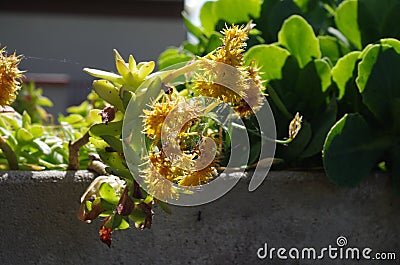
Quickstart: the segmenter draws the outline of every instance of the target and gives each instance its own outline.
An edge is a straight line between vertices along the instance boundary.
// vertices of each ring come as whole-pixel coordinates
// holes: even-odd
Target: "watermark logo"
[[[264,245],[258,249],[256,253],[258,258],[262,260],[271,260],[275,259],[286,260],[290,259],[295,260],[321,260],[325,259],[338,260],[397,260],[396,252],[392,251],[384,252],[374,252],[372,248],[367,247],[363,248],[348,246],[348,242],[347,238],[343,236],[339,236],[336,240],[336,245],[329,244],[328,246],[319,249],[314,247],[304,247],[300,248],[296,247],[289,248],[281,247],[277,248],[268,246],[268,243],[264,243]]]
[[[162,123],[161,141],[163,159],[167,159],[169,164],[168,168],[176,171],[192,172],[201,174],[214,160],[218,144],[205,135],[200,136],[201,141],[198,145],[200,152],[199,156],[194,162],[187,159],[180,148],[177,138],[183,127],[191,121],[204,115],[216,122],[229,136],[230,156],[225,168],[218,176],[210,182],[196,186],[181,186],[158,173],[159,169],[149,164],[149,154],[160,152],[160,150],[149,150],[148,138],[142,133],[144,120],[143,109],[149,108],[160,95],[160,93],[168,92],[168,88],[176,87],[182,84],[197,82],[197,78],[205,75],[200,71],[207,71],[207,82],[215,86],[222,87],[232,94],[239,97],[244,106],[254,113],[253,122],[258,123],[258,133],[261,139],[259,159],[265,159],[262,167],[256,165],[249,187],[249,191],[255,190],[264,180],[272,163],[275,151],[276,128],[271,108],[254,81],[246,79],[245,83],[241,78],[241,74],[237,68],[218,62],[209,63],[202,61],[196,62],[186,65],[182,64],[174,66],[175,70],[158,72],[151,82],[146,82],[138,89],[137,96],[130,101],[127,107],[123,125],[124,153],[128,167],[135,179],[144,190],[159,200],[172,204],[182,206],[193,206],[208,203],[221,197],[236,185],[240,177],[229,177],[229,169],[234,169],[236,174],[244,171],[250,155],[250,139],[243,120],[236,115],[237,111],[219,99],[203,96],[194,96],[176,103]],[[166,196],[164,190],[178,191],[179,196]],[[151,180],[144,178],[142,172],[149,172],[153,175]],[[248,91],[254,91],[259,94],[243,93],[243,86],[247,86]],[[155,184],[160,188],[154,188]]]

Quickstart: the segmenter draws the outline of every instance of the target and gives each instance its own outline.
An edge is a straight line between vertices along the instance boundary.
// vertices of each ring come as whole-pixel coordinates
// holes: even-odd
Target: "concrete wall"
[[[248,180],[243,180],[227,195],[212,203],[196,207],[171,207],[173,214],[169,216],[157,207],[153,226],[150,230],[142,231],[134,229],[113,233],[113,242],[110,249],[99,241],[98,234],[99,222],[88,225],[79,221],[75,216],[79,206],[78,199],[92,177],[88,172],[80,171],[75,174],[71,172],[46,172],[42,173],[4,172],[0,174],[0,264],[166,264],[311,264],[309,260],[294,260],[278,261],[275,255],[274,260],[258,260],[256,251],[266,243],[271,247],[299,248],[308,247],[322,248],[331,245],[336,247],[336,239],[341,235],[347,238],[348,246],[362,248],[369,247],[376,251],[397,252],[397,261],[387,261],[383,264],[399,264],[400,206],[400,197],[393,195],[387,177],[379,175],[372,176],[358,187],[353,189],[334,187],[321,173],[281,172],[272,172],[259,189],[251,193],[247,191]],[[382,264],[376,261],[350,261],[325,259],[312,264]]]
[[[4,12],[0,11],[0,46],[7,46],[8,51],[12,52],[16,50],[18,54],[24,54],[25,58],[21,64],[21,69],[26,69],[30,73],[62,73],[71,76],[70,84],[65,87],[45,87],[45,95],[49,96],[56,103],[52,113],[63,112],[68,105],[80,103],[90,90],[92,78],[81,71],[85,67],[89,67],[115,71],[112,49],[117,48],[126,59],[129,54],[133,54],[138,62],[144,60],[156,60],[161,52],[171,45],[178,45],[186,39],[186,30],[181,18],[139,18],[133,17],[64,15],[60,14],[36,13],[16,13]]]

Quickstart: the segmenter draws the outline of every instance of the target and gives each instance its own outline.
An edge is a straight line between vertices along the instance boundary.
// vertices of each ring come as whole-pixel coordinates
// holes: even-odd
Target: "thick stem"
[[[16,155],[12,149],[2,137],[0,135],[0,148],[3,152],[4,153],[7,160],[8,161],[9,169],[14,170],[18,170],[19,168],[18,161]]]
[[[69,161],[68,170],[78,170],[79,168],[79,152],[80,148],[89,142],[89,132],[86,132],[83,136],[73,143],[70,142],[68,147],[69,149]]]

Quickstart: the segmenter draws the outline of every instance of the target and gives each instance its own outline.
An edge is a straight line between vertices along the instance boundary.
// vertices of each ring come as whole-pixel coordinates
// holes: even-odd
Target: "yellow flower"
[[[248,34],[250,30],[253,26],[253,24],[249,23],[245,26],[232,25],[231,27],[227,27],[221,32],[224,36],[222,39],[223,44],[216,50],[215,54],[209,54],[207,59],[210,59],[214,61],[224,63],[235,67],[242,66],[243,62],[243,53],[247,45],[246,42],[248,39]]]
[[[15,52],[9,56],[5,53],[5,47],[0,50],[0,106],[10,105],[15,99],[17,94],[21,87],[21,80],[23,71],[18,70],[18,66],[21,60],[21,56],[17,56]]]
[[[147,168],[141,173],[143,173],[142,177],[144,178],[148,188],[148,192],[153,196],[158,199],[164,201],[170,199],[178,199],[179,195],[177,191],[170,181],[167,180],[159,171],[161,168],[158,166],[153,164],[149,164]],[[164,164],[161,171],[167,171]]]
[[[200,170],[192,172],[182,178],[178,183],[181,186],[196,186],[207,183],[213,179],[217,174],[217,170],[210,163],[210,165]]]
[[[204,96],[217,98],[231,105],[237,114],[241,117],[247,117],[260,109],[263,101],[263,96],[261,92],[263,88],[262,80],[259,74],[259,70],[253,63],[249,66],[244,66],[243,53],[246,47],[246,42],[248,39],[248,34],[253,25],[250,21],[246,26],[241,26],[233,25],[223,30],[224,37],[222,39],[223,44],[213,53],[202,58],[202,64],[203,72],[196,74],[193,89]],[[237,71],[233,71],[228,67],[223,64],[235,67]]]
[[[153,140],[157,141],[161,139],[161,133],[163,124],[165,120],[168,115],[176,106],[178,102],[173,100],[166,99],[162,102],[154,102],[152,106],[151,105],[152,110],[143,110],[144,114],[144,128],[143,133],[147,134],[147,137]]]
[[[155,173],[156,170],[161,176],[171,181],[176,181],[176,180],[181,178],[181,177],[184,173],[182,169],[176,166],[172,165],[172,163],[169,159],[164,153],[163,151],[157,153],[153,152],[149,153],[149,160],[152,165],[154,169],[151,173]]]

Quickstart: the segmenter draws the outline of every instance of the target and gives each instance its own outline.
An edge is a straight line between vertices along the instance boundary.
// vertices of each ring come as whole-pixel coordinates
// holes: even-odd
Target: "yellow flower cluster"
[[[198,170],[194,166],[198,158],[202,155],[207,156],[206,152],[201,150],[190,141],[190,137],[197,137],[201,138],[199,133],[190,132],[191,127],[198,125],[201,121],[195,118],[191,119],[182,126],[177,133],[177,139],[165,139],[161,146],[160,142],[163,124],[168,128],[167,116],[173,111],[177,112],[171,115],[178,115],[177,119],[184,116],[189,117],[191,112],[194,115],[202,109],[195,110],[198,106],[176,96],[174,100],[165,96],[161,102],[156,102],[152,105],[151,110],[144,110],[144,128],[143,133],[147,135],[150,139],[154,140],[152,148],[157,151],[149,151],[148,158],[149,164],[143,172],[143,176],[148,186],[149,191],[159,199],[178,198],[177,190],[173,187],[172,182],[180,186],[195,186],[207,183],[213,179],[217,174],[216,168],[217,158],[213,158],[212,162]],[[161,148],[166,145],[176,145],[179,149],[179,156],[171,158],[166,155],[163,148]],[[205,137],[217,137],[216,133],[212,130],[206,130]],[[216,139],[217,142],[221,140]],[[178,124],[182,123],[178,121]]]
[[[145,133],[147,137],[158,142],[161,138],[162,127],[164,122],[168,115],[176,106],[178,102],[173,100],[166,99],[162,102],[156,102],[151,106],[151,110],[143,110],[144,114],[144,128],[143,133]]]
[[[248,117],[261,107],[263,100],[263,96],[261,92],[263,88],[261,79],[259,75],[259,70],[253,63],[249,66],[245,66],[243,56],[245,50],[249,32],[253,26],[250,21],[246,26],[233,25],[223,30],[221,34],[225,35],[222,39],[223,44],[213,53],[209,54],[203,58],[205,69],[204,73],[197,75],[197,79],[194,85],[194,89],[200,94],[205,96],[217,98],[231,105],[236,112],[241,117]],[[218,82],[222,78],[217,76],[221,71],[220,67],[214,63],[221,63],[237,68],[238,77],[234,72],[233,76],[225,77],[225,81],[229,78],[228,82],[234,87],[227,87]]]
[[[151,141],[148,157],[149,162],[142,174],[148,186],[149,192],[160,199],[169,199],[178,198],[179,194],[173,184],[192,187],[208,183],[217,176],[217,166],[223,151],[221,128],[215,127],[201,127],[208,122],[200,117],[209,109],[186,100],[175,91],[154,102],[149,109],[143,110],[143,132]],[[251,115],[261,107],[263,100],[262,90],[263,86],[259,73],[259,69],[252,62],[248,67],[244,63],[243,54],[245,50],[249,32],[253,25],[250,23],[245,26],[232,25],[223,30],[222,45],[212,53],[200,59],[199,70],[195,75],[193,82],[193,91],[200,95],[215,98],[231,105],[238,115],[242,117],[247,117]],[[199,144],[204,144],[204,137],[213,139],[215,148]],[[172,147],[175,148],[172,156],[167,149]],[[165,130],[166,139],[162,139],[162,130]],[[174,117],[171,122],[169,114]]]
[[[17,56],[14,51],[13,55],[7,56],[4,47],[0,51],[0,106],[4,106],[9,105],[14,101],[17,95],[18,91],[21,87],[21,80],[23,72],[18,69],[18,66],[21,60],[21,56]]]

